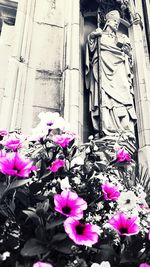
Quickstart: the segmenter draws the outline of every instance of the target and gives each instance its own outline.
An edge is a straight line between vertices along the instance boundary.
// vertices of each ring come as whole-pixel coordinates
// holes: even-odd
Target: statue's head
[[[112,28],[112,30],[116,32],[118,29],[120,22],[121,18],[119,13],[118,10],[113,10],[109,12],[106,14],[106,22],[105,29],[106,29],[108,25]]]

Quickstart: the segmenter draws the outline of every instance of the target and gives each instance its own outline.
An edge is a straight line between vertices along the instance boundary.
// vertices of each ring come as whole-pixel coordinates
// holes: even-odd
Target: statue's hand
[[[102,36],[102,32],[103,32],[101,28],[97,28],[96,31],[97,36]]]
[[[97,28],[96,31],[92,32],[90,35],[91,38],[94,39],[98,37],[101,37],[102,36],[102,32],[103,32],[101,28]]]

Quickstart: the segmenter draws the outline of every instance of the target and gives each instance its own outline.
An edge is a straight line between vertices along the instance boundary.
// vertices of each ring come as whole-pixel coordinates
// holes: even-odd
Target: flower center
[[[127,199],[126,202],[126,204],[130,204],[131,200],[129,199]]]
[[[17,171],[18,174],[20,170],[21,169],[19,169],[15,166],[14,165],[13,170]]]
[[[48,121],[47,126],[52,126],[54,123],[53,122],[49,122]]]
[[[126,234],[128,233],[128,229],[123,227],[118,230],[123,234],[127,233]]]
[[[76,228],[76,232],[78,235],[82,235],[84,231],[85,227],[82,225],[77,225]]]
[[[71,208],[67,206],[65,206],[62,208],[62,212],[65,214],[70,214],[71,210]]]
[[[2,141],[4,137],[5,136],[0,135],[0,141]]]

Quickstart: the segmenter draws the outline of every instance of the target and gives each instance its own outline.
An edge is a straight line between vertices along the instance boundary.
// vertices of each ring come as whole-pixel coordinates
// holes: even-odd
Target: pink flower
[[[7,140],[3,142],[3,145],[7,147],[8,148],[13,149],[11,150],[15,151],[20,148],[22,147],[22,141],[20,139],[16,138],[12,139],[13,138],[11,138],[7,139]]]
[[[68,216],[78,220],[79,218],[80,220],[83,216],[83,210],[86,210],[87,208],[87,203],[75,193],[70,191],[64,191],[60,194],[57,194],[54,196],[55,210],[66,216]]]
[[[141,263],[139,267],[150,267],[150,265],[146,263],[142,263],[142,265]]]
[[[121,150],[120,148],[117,152],[117,156],[116,154],[117,158],[117,162],[127,162],[131,161],[131,157],[129,153],[123,148]]]
[[[76,244],[80,245],[91,246],[96,243],[98,242],[99,234],[99,227],[95,225],[91,224],[82,224],[78,221],[73,219],[74,218],[67,218],[64,223],[64,227],[66,232],[69,236]]]
[[[63,214],[64,215],[71,217],[78,220],[82,218],[83,218],[83,210],[85,210],[87,209],[87,205],[86,201],[85,201],[77,195],[77,194],[70,191],[64,191],[60,194],[57,194],[54,196],[55,210]]]
[[[149,229],[148,236],[148,240],[150,240],[150,231]]]
[[[136,222],[137,221],[137,217],[136,216],[131,218],[127,218],[125,214],[123,213],[119,213],[117,214],[116,214],[113,218],[109,220],[109,224],[113,226],[117,231],[119,235],[131,236],[132,235],[138,234],[139,230],[139,227]]]
[[[5,130],[0,130],[0,141],[3,140],[4,136],[7,136],[8,134],[9,133]]]
[[[38,261],[40,262],[36,262],[35,265],[34,263],[32,267],[53,267],[51,264],[42,262]]]
[[[22,158],[22,155],[17,152],[8,152],[10,153],[6,153],[5,157],[1,157],[0,160],[0,172],[2,172],[2,173],[14,176],[24,177],[28,177],[30,173],[32,170],[36,170],[36,166],[31,165],[33,164],[31,160]]]
[[[102,192],[103,190],[105,200],[117,200],[119,198],[120,194],[120,192],[119,192],[117,187],[110,184],[110,183],[107,182],[101,186],[102,188]]]
[[[7,156],[6,155],[6,151],[4,150],[0,150],[0,158]]]
[[[60,159],[56,159],[56,160],[52,162],[51,167],[46,168],[52,172],[54,172],[54,173],[58,171],[58,169],[64,167],[65,163],[65,161]]]
[[[71,141],[75,138],[75,135],[69,133],[69,134],[67,133],[65,133],[60,135],[56,135],[53,137],[53,141],[57,144],[61,146],[63,148],[67,147]]]

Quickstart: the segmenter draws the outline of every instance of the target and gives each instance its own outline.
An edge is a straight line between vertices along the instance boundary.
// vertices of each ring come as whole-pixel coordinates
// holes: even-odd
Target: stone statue
[[[126,133],[128,137],[135,138],[134,127],[136,121],[136,117],[133,99],[134,99],[132,82],[133,76],[131,69],[132,61],[131,47],[129,39],[126,35],[118,32],[119,24],[123,21],[120,17],[118,10],[113,10],[106,14],[106,23],[103,30],[99,28],[95,31],[89,34],[86,49],[86,69],[85,78],[86,88],[89,89],[89,109],[96,138],[99,132],[99,119],[102,119],[102,131],[105,136],[110,136],[122,133]],[[101,88],[102,102],[101,106],[102,118],[99,117],[98,82],[98,51],[97,47],[98,45],[97,38],[101,36],[100,48],[101,64],[100,68],[101,74]]]

